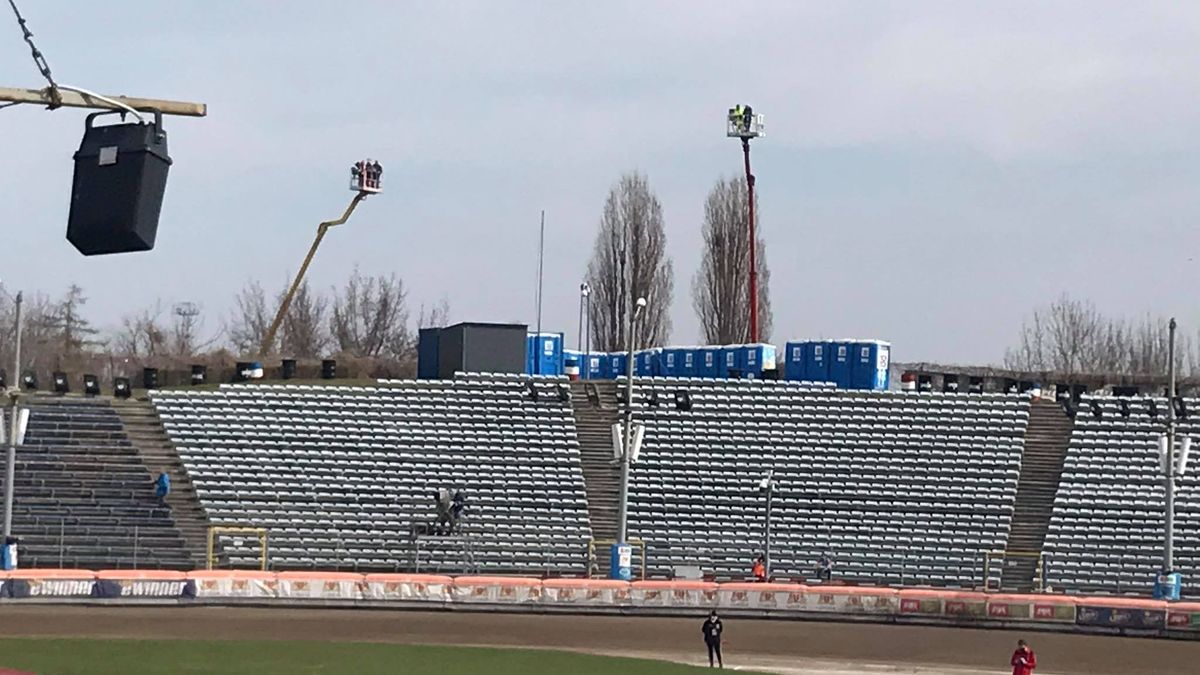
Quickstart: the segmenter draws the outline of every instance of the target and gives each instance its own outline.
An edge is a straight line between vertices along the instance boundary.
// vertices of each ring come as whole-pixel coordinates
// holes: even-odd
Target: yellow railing
[[[268,567],[268,530],[260,527],[230,526],[209,526],[207,540],[207,569],[214,569],[216,558],[215,546],[217,537],[223,535],[253,535],[258,538],[260,550],[260,569],[265,572]]]

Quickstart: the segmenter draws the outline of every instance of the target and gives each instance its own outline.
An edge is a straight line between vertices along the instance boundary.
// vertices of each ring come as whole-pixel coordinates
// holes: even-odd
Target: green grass
[[[215,673],[270,675],[354,673],[359,674],[448,675],[484,673],[499,675],[582,675],[618,673],[625,675],[696,675],[700,668],[656,661],[534,650],[417,646],[371,643],[255,641],[109,640],[69,639],[0,639],[0,668],[11,668],[47,675],[117,675]]]

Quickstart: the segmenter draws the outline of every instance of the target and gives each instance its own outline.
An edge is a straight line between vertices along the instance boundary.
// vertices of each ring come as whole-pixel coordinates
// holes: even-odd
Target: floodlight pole
[[[330,228],[345,223],[360,202],[371,193],[361,189],[352,200],[340,218],[319,223],[317,234],[294,280],[282,301],[278,311],[263,339],[260,349],[260,358],[264,358],[269,354],[279,328],[324,236]]]
[[[749,270],[749,308],[750,312],[749,342],[756,345],[759,341],[758,306],[756,251],[755,218],[755,201],[754,197],[755,183],[755,178],[751,170],[750,159],[750,137],[742,137],[742,141],[748,197]]]
[[[623,442],[621,447],[617,543],[624,545],[627,541],[627,519],[630,470],[633,441],[634,389],[634,359],[636,327],[642,306],[634,301],[631,294],[631,308],[627,341],[627,359],[626,404]]]
[[[1169,323],[1168,356],[1168,399],[1166,443],[1166,456],[1163,467],[1165,482],[1165,519],[1163,573],[1168,574],[1174,572],[1175,487],[1175,479],[1176,417],[1175,404],[1176,390],[1175,343],[1176,321],[1172,316]]]
[[[14,371],[13,377],[16,384],[11,393],[12,402],[8,444],[6,454],[4,484],[4,509],[3,532],[4,540],[0,545],[5,545],[12,532],[12,521],[14,498],[16,451],[18,439],[19,421],[18,395],[20,379],[22,324],[22,314],[23,294],[19,291],[15,297],[15,340]]]
[[[769,470],[764,482],[765,500],[765,520],[763,554],[766,577],[769,581],[771,577],[771,570],[772,560],[771,551],[772,517],[773,497],[776,484],[773,478],[773,470]]]

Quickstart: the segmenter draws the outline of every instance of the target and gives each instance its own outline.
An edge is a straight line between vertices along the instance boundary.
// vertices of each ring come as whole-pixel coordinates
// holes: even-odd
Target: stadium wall
[[[512,577],[322,572],[78,570],[34,570],[0,572],[0,603],[77,603],[236,604],[449,610],[698,615],[715,608],[730,616],[768,618],[890,622],[1108,633],[1136,636],[1200,639],[1200,603],[1174,603],[1118,597],[992,594],[946,590],[694,581],[620,581],[597,579],[545,579]]]

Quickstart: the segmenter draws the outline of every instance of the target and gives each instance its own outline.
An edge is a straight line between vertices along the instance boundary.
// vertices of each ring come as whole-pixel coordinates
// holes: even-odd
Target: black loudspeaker
[[[114,378],[114,397],[119,398],[126,399],[130,398],[132,390],[129,378],[123,377]]]
[[[689,392],[686,390],[678,390],[674,392],[675,406],[677,410],[686,411],[690,411],[692,408],[692,403]]]
[[[21,383],[23,388],[27,390],[37,390],[39,385],[37,374],[33,371],[26,371],[23,374]]]
[[[918,375],[917,380],[917,388],[918,392],[927,393],[933,391],[932,376],[928,375]]]
[[[147,390],[157,388],[158,384],[158,369],[156,368],[147,367],[143,369],[143,387]]]
[[[283,359],[281,362],[281,375],[282,379],[287,380],[295,378],[297,369],[297,363],[295,359]]]
[[[201,385],[205,383],[207,379],[207,366],[199,364],[195,364],[191,366],[191,385]]]
[[[84,393],[89,396],[96,396],[100,394],[100,385],[99,378],[93,374],[85,374],[83,377],[84,389]]]
[[[982,394],[984,391],[984,379],[978,375],[969,377],[967,392],[971,394]]]
[[[160,112],[154,112],[152,123],[136,122],[102,126],[92,124],[98,116],[118,114],[114,111],[89,114],[86,119],[84,137],[76,153],[67,234],[67,238],[84,256],[153,250],[171,160],[167,152],[167,141]]]
[[[943,377],[943,392],[952,393],[957,393],[959,390],[959,377],[955,374],[945,374]]]
[[[322,361],[321,370],[321,377],[324,379],[335,379],[337,375],[336,370],[336,361],[333,359],[326,359]]]
[[[61,394],[69,393],[70,389],[69,382],[66,373],[62,371],[55,371],[52,375],[54,391]]]

